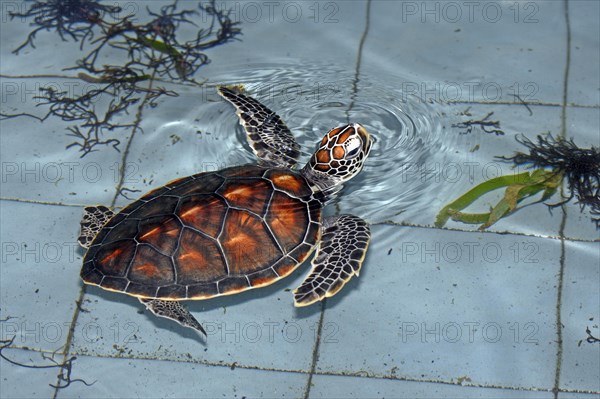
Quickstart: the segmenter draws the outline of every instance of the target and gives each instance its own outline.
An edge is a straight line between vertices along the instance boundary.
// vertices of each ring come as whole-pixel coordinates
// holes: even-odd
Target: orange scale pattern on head
[[[330,131],[327,136],[330,140],[331,139],[341,131],[342,131],[343,128],[341,127],[337,127],[339,128],[335,128]]]
[[[327,150],[320,150],[316,152],[316,158],[319,163],[323,163],[325,164],[329,163],[331,159],[330,156],[330,152]]]
[[[334,159],[339,160],[340,160],[344,159],[345,153],[345,152],[342,146],[338,145],[339,146],[335,146],[333,150],[333,155]]]
[[[347,131],[342,134],[338,137],[337,142],[338,144],[342,144],[349,138],[352,133],[352,131],[353,130],[349,129]]]

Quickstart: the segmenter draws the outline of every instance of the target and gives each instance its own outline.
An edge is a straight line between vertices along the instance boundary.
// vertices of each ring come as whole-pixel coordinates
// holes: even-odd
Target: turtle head
[[[319,144],[317,149],[304,169],[308,178],[322,190],[325,190],[349,180],[360,172],[371,148],[372,140],[369,134],[364,127],[357,123],[354,123],[334,128],[325,135]]]

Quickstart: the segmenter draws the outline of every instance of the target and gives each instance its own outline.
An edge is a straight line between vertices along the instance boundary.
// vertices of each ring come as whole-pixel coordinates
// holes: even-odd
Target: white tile
[[[565,399],[596,399],[600,398],[600,393],[590,393],[570,392],[559,392],[558,394],[558,398]]]
[[[1,339],[9,339],[15,335],[14,346],[54,351],[62,347],[66,341],[81,286],[79,275],[81,256],[76,240],[79,229],[78,222],[82,210],[78,208],[0,201],[0,213],[2,221],[2,266],[0,270],[0,294],[3,318],[10,318],[0,324]]]
[[[198,75],[210,78],[216,74],[221,74],[223,69],[238,66],[241,79],[248,77],[254,72],[248,66],[267,68],[279,62],[289,62],[298,67],[298,63],[310,65],[312,61],[324,61],[326,65],[334,64],[353,70],[356,63],[358,44],[365,27],[366,2],[362,0],[349,2],[276,2],[272,3],[227,1],[218,3],[225,7],[232,9],[232,17],[239,17],[243,34],[240,41],[230,43],[208,50],[207,54],[214,61],[200,70]]]
[[[177,362],[158,360],[102,358],[79,356],[73,366],[73,378],[80,378],[88,382],[95,382],[90,386],[75,383],[58,392],[57,398],[137,397],[148,397],[179,398],[186,397],[207,398],[226,397],[237,398],[248,397],[267,398],[271,397],[294,398],[301,397],[306,386],[307,375],[298,373],[289,373],[250,369],[211,366],[190,362]]]
[[[96,148],[101,151],[91,153],[83,158],[76,147],[65,148],[76,140],[69,136],[67,128],[77,123],[63,121],[57,117],[50,117],[43,123],[28,117],[20,117],[0,121],[2,132],[0,154],[2,158],[1,170],[2,188],[1,194],[3,198],[12,198],[36,201],[48,201],[72,204],[106,203],[111,201],[119,178],[118,169],[122,154],[114,150],[112,146]],[[52,87],[72,93],[89,90],[74,80],[43,78],[19,79],[6,78],[2,80],[3,90],[2,111],[8,114],[29,113],[43,117],[49,108],[32,97],[39,95],[38,87]],[[123,150],[130,132],[126,129],[122,131],[105,132],[104,139],[115,138],[121,141],[119,149]]]
[[[17,76],[23,75],[58,74],[75,76],[78,71],[63,71],[63,69],[75,66],[77,60],[88,54],[93,47],[86,41],[82,51],[80,47],[80,41],[75,41],[66,34],[63,41],[54,29],[49,30],[43,29],[38,32],[33,41],[35,48],[29,45],[24,48],[17,55],[12,52],[26,41],[27,35],[39,26],[33,25],[34,17],[25,18],[17,17],[11,19],[9,13],[13,12],[24,13],[30,9],[31,5],[27,3],[3,2],[0,8],[0,12],[3,40],[0,49],[0,55],[3,60],[3,73],[8,75]],[[122,11],[116,15],[119,19],[130,15],[139,23],[150,22],[144,2],[122,2],[106,4],[111,6],[120,3]],[[96,65],[99,66],[113,62],[121,62],[122,52],[114,51],[110,52],[106,51],[99,56],[102,61]],[[162,6],[171,3],[167,1],[155,1],[151,7],[152,12],[159,13]],[[41,14],[42,19],[49,18],[49,14],[54,11],[54,8],[47,8]],[[115,20],[103,13],[103,17],[110,22]],[[94,39],[98,37],[100,30],[96,27]],[[109,61],[110,56],[115,58]]]
[[[566,60],[566,27],[562,2],[491,2],[473,3],[451,2],[400,2],[378,1],[372,3],[372,20],[363,56],[364,62],[363,74],[399,75],[431,99],[471,101],[514,101],[512,94],[519,94],[524,100],[559,103],[562,97],[563,79]],[[458,96],[443,89],[453,87],[463,88]],[[556,40],[548,41],[549,35]],[[515,36],[525,40],[514,40]]]
[[[599,106],[600,102],[600,77],[597,71],[600,69],[600,53],[598,46],[599,21],[597,17],[600,12],[600,4],[596,1],[585,0],[569,2],[568,5],[571,34],[571,44],[568,99],[568,103]]]
[[[312,381],[312,385],[310,393],[310,398],[325,398],[329,397],[350,398],[412,398],[416,399],[453,398],[488,398],[492,399],[503,398],[527,399],[540,398],[552,398],[552,392],[546,392],[488,388],[435,383],[412,381],[403,381],[391,379],[382,379],[358,377],[323,375],[314,375]],[[465,385],[468,385],[468,380],[466,380]]]
[[[553,382],[556,351],[555,328],[556,275],[559,259],[559,242],[550,240],[497,235],[493,234],[445,232],[428,229],[375,226],[373,230],[373,242],[360,277],[349,283],[345,290],[328,302],[324,320],[324,330],[317,367],[319,371],[341,373],[366,373],[370,375],[449,382],[468,377],[474,385],[487,385],[518,388],[551,389]],[[544,365],[532,370],[530,364]]]
[[[0,362],[0,396],[4,398],[48,398],[54,395],[55,389],[48,384],[56,385],[59,368],[49,368],[35,369],[9,363],[9,362],[3,359]],[[37,366],[52,365],[52,362],[43,358],[41,353],[28,350],[16,349],[4,349],[2,353],[12,361],[25,365]],[[62,358],[59,354],[55,359],[60,362]]]
[[[561,313],[563,351],[560,381],[560,389],[600,392],[600,344],[586,342],[587,334],[585,329],[590,328],[592,336],[600,337],[600,301],[598,297],[598,285],[600,281],[600,243],[567,242],[566,246]]]

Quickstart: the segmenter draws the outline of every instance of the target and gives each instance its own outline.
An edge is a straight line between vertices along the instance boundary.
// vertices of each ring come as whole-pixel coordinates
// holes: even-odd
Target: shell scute
[[[272,192],[272,187],[267,181],[260,179],[247,179],[247,181],[241,182],[235,180],[231,180],[224,184],[218,192],[222,196],[226,199],[228,204],[233,207],[248,210],[262,216],[265,212]]]
[[[218,283],[218,289],[220,294],[231,294],[243,291],[251,287],[248,282],[245,276],[233,276],[223,280]]]
[[[187,294],[186,286],[178,285],[170,285],[168,286],[163,286],[158,289],[157,296],[162,298],[173,299],[178,299],[185,298]]]
[[[142,284],[134,282],[130,282],[124,292],[134,296],[142,297],[147,298],[155,298],[158,290],[158,286]],[[113,287],[106,286],[103,282],[102,286],[113,290]]]
[[[280,169],[270,169],[265,175],[272,183],[275,189],[282,191],[293,197],[302,198],[310,196],[312,192],[305,178],[300,175],[291,173],[288,171]]]
[[[185,228],[180,239],[180,245],[175,256],[176,263],[177,281],[178,284],[189,285],[216,281],[221,278],[227,273],[227,269],[223,255],[218,246],[217,241],[192,230]]]
[[[174,272],[173,265],[171,258],[163,255],[148,245],[139,245],[128,274],[128,279],[133,282],[148,285],[157,286],[169,284],[174,282]]]
[[[117,277],[105,276],[102,283],[107,286],[116,291],[125,291],[129,283],[129,280],[125,278]]]
[[[180,197],[169,195],[164,195],[162,196],[152,198],[145,202],[135,201],[137,202],[131,205],[138,205],[134,210],[132,206],[128,206],[123,212],[127,212],[132,209],[127,218],[133,218],[142,219],[152,217],[158,215],[164,215],[173,213],[179,201]]]
[[[275,192],[268,212],[266,216],[266,221],[286,253],[290,251],[297,246],[303,241],[307,226],[309,225],[309,213],[308,215],[306,204],[290,197],[280,192]]]
[[[201,284],[191,285],[187,286],[187,298],[192,299],[204,299],[212,297],[219,295],[219,291],[217,287],[217,283],[216,282],[212,283]]]
[[[280,278],[284,277],[288,275],[295,270],[298,263],[290,257],[284,257],[273,266],[273,268],[276,272]]]
[[[247,212],[235,209],[230,209],[225,221],[223,234],[221,235],[220,240],[226,256],[230,274],[237,275],[243,275],[264,269],[272,264],[283,255],[274,238],[268,230],[261,218]]]
[[[170,193],[175,194],[181,197],[188,195],[201,194],[210,194],[215,192],[223,183],[225,179],[221,176],[214,172],[205,172],[190,177],[174,184]]]
[[[110,243],[102,246],[96,254],[96,266],[100,271],[102,275],[123,277],[126,275],[127,269],[135,254],[136,250],[136,243],[132,240],[124,240]]]
[[[182,220],[185,225],[195,229],[211,237],[216,238],[222,229],[223,223],[228,207],[223,199],[213,194],[207,195],[195,195],[186,197],[181,200],[180,205],[177,211],[177,216]]]
[[[232,167],[214,173],[216,173],[225,178],[247,178],[245,177],[253,178],[262,177],[265,172],[265,168],[255,165],[244,165],[240,166]]]
[[[252,273],[247,276],[250,283],[252,287],[259,287],[263,286],[268,285],[279,278],[278,274],[271,268],[268,268]]]
[[[136,237],[137,241],[141,243],[145,243],[150,245],[164,255],[171,256],[177,248],[179,236],[182,230],[182,226],[178,219],[172,215],[167,216],[159,216],[143,220],[139,222],[139,231]]]
[[[114,228],[106,229],[106,233],[103,238],[102,243],[104,245],[117,241],[130,239],[134,237],[138,234],[138,219],[125,219],[118,223]]]

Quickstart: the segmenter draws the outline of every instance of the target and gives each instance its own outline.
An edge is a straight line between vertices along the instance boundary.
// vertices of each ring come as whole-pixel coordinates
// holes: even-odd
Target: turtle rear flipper
[[[115,213],[105,206],[100,205],[98,206],[89,206],[84,208],[84,214],[80,223],[80,234],[78,238],[78,243],[84,248],[88,248],[98,233],[107,222],[113,217]]]
[[[151,311],[154,315],[172,320],[185,327],[192,328],[206,337],[206,332],[201,325],[189,311],[179,301],[168,301],[156,299],[151,299],[139,298],[140,302],[145,305],[147,309]]]
[[[246,132],[248,141],[254,152],[260,158],[262,165],[292,168],[296,165],[300,152],[300,147],[294,138],[291,132],[281,118],[275,113],[256,100],[237,91],[221,85],[218,89],[219,94],[235,106],[237,115]]]
[[[310,273],[299,287],[293,291],[295,306],[299,307],[306,306],[336,294],[354,275],[358,276],[363,261],[367,250],[370,238],[370,230],[368,224],[361,218],[351,215],[342,215],[325,219],[323,225],[322,238],[312,263],[312,268]]]

